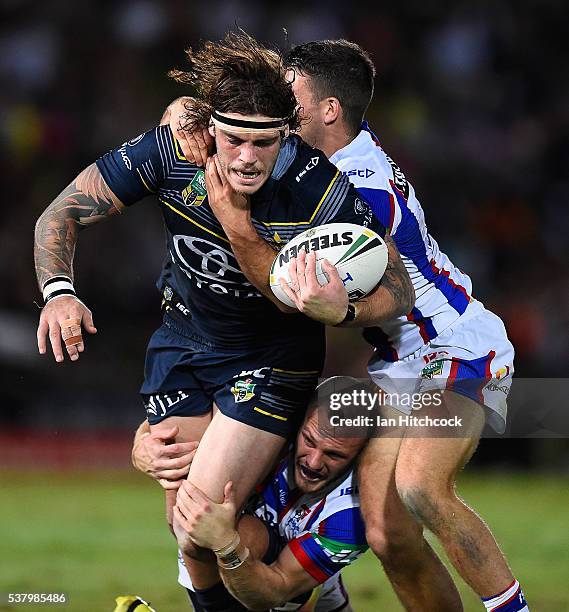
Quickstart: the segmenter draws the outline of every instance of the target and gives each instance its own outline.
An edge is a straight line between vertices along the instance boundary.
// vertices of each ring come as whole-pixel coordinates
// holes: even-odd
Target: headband
[[[272,132],[276,131],[284,137],[288,136],[288,118],[272,118],[259,120],[255,118],[239,119],[231,117],[214,110],[211,116],[211,120],[215,126],[230,132],[243,133],[257,133]]]

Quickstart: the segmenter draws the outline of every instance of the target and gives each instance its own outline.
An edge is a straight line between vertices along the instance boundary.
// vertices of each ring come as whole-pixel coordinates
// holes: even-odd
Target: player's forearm
[[[291,591],[282,573],[274,566],[269,566],[260,561],[249,558],[238,568],[231,570],[220,569],[220,574],[225,585],[232,595],[236,598],[247,608],[251,610],[267,610],[281,605],[299,594]]]
[[[296,312],[296,310],[285,305],[273,294],[269,284],[270,270],[276,254],[269,244],[260,237],[252,225],[250,227],[239,232],[228,233],[233,252],[239,264],[240,268],[250,282],[266,297],[270,300],[283,312]]]
[[[355,320],[345,325],[351,327],[366,327],[380,324],[400,316],[408,314],[413,308],[415,301],[415,294],[411,279],[393,242],[390,238],[385,238],[388,246],[388,263],[384,274],[380,283],[376,289],[366,297],[355,303],[356,315]]]
[[[96,165],[92,164],[83,171],[47,208],[36,222],[34,250],[35,268],[40,290],[46,281],[54,276],[63,275],[73,279],[73,260],[78,233],[83,227],[102,220],[118,212],[122,205],[105,183]]]

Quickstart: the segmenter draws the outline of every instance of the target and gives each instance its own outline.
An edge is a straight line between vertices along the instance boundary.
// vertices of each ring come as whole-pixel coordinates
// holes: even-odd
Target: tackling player
[[[417,299],[415,306],[402,316],[386,322],[373,299],[366,298],[348,306],[346,293],[336,272],[328,268],[332,282],[320,288],[314,273],[314,255],[299,255],[296,292],[282,286],[301,311],[328,324],[344,319],[344,325],[367,328],[363,334],[376,349],[369,366],[369,375],[384,391],[396,393],[403,389],[420,392],[442,387],[446,410],[461,417],[463,426],[459,436],[440,438],[427,429],[400,437],[382,437],[372,440],[361,457],[359,470],[363,510],[369,544],[381,561],[400,599],[408,609],[435,610],[461,610],[459,596],[446,570],[422,536],[422,524],[435,533],[458,572],[481,598],[487,610],[513,611],[528,610],[522,591],[486,524],[455,494],[454,479],[476,449],[485,422],[501,433],[505,427],[507,395],[511,384],[514,352],[500,319],[473,298],[470,278],[455,267],[428,233],[422,209],[409,182],[397,164],[383,151],[377,138],[366,123],[360,124],[372,98],[375,69],[367,54],[355,44],[340,40],[308,43],[291,49],[286,58],[295,94],[303,110],[302,138],[324,151],[369,202],[376,217],[382,221],[399,250],[412,279]],[[192,142],[188,155],[204,154]],[[433,414],[433,407],[422,406],[420,415]]]
[[[46,303],[39,320],[38,347],[45,354],[47,333],[57,361],[63,361],[62,338],[71,359],[76,361],[83,348],[81,325],[94,334],[91,312],[74,296],[72,263],[78,232],[86,226],[110,217],[150,194],[156,194],[165,218],[168,254],[159,282],[165,305],[164,325],[152,336],[148,348],[142,391],[150,424],[155,432],[179,426],[178,442],[202,440],[189,472],[189,480],[213,500],[223,500],[223,482],[233,481],[237,507],[245,501],[256,483],[264,476],[287,439],[297,429],[322,367],[324,355],[323,325],[300,314],[286,314],[268,286],[268,272],[277,246],[310,227],[335,221],[368,225],[383,236],[385,231],[358,196],[352,185],[323,155],[287,133],[299,126],[296,103],[280,57],[243,33],[230,35],[220,43],[206,42],[198,52],[188,50],[189,72],[174,71],[177,81],[196,86],[199,94],[193,109],[195,124],[210,124],[217,149],[205,172],[185,159],[168,127],[159,127],[121,145],[84,170],[46,210],[36,224],[36,270]],[[389,248],[391,272],[375,291],[386,299],[386,319],[407,311],[411,304],[410,280],[392,243]],[[196,561],[189,564],[193,581],[199,588],[206,588],[219,580],[215,563]],[[176,492],[167,492],[169,519]],[[212,419],[212,402],[219,408]]]
[[[224,583],[248,610],[276,608],[287,602],[286,609],[312,610],[315,601],[317,610],[351,610],[339,572],[367,549],[364,524],[360,514],[358,488],[351,470],[354,461],[366,442],[368,437],[337,438],[319,422],[317,407],[325,407],[329,394],[362,387],[355,379],[335,377],[319,385],[316,397],[309,408],[293,449],[281,460],[272,474],[249,501],[247,510],[237,525],[240,538],[236,535],[235,518],[236,509],[232,493],[227,488],[224,504],[215,504],[187,480],[178,480],[180,473],[164,471],[165,466],[178,470],[190,463],[193,450],[175,445],[170,454],[181,460],[175,465],[164,463],[162,452],[168,450],[163,440],[147,445],[142,441],[150,439],[139,428],[133,450],[133,464],[140,470],[160,480],[160,476],[167,476],[171,482],[160,481],[163,486],[181,486],[176,509],[176,533],[181,550],[187,545],[188,537],[207,548],[220,549],[231,542],[240,560],[227,569],[227,557],[234,553],[228,549],[218,558]],[[185,568],[181,563],[179,582],[188,589],[196,610],[243,610],[220,584],[197,600]],[[309,596],[317,584],[323,587]]]

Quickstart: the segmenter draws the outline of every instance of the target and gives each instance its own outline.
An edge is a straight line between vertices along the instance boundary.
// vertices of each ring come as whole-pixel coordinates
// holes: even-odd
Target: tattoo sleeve
[[[371,326],[409,313],[413,308],[415,301],[415,293],[411,280],[395,244],[390,237],[386,235],[385,239],[388,249],[388,261],[386,269],[380,283],[372,293],[357,302],[357,315],[353,324],[348,326],[362,327]]]
[[[57,275],[65,275],[73,279],[73,260],[78,233],[82,228],[103,220],[121,211],[123,205],[106,184],[95,163],[93,163],[80,173],[72,183],[60,193],[57,197],[46,209],[36,223],[35,232],[34,255],[36,273],[40,290],[48,279]]]
[[[390,292],[396,305],[403,311],[399,314],[406,314],[413,308],[415,301],[415,295],[413,286],[411,280],[397,249],[393,241],[390,237],[386,237],[386,243],[388,247],[389,258],[386,270],[382,279],[380,285]]]

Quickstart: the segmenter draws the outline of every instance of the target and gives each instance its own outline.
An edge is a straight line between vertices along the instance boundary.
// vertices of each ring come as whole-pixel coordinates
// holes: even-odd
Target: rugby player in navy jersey
[[[164,324],[153,334],[148,347],[142,393],[153,432],[179,427],[178,442],[202,440],[189,472],[189,480],[213,500],[222,501],[224,482],[233,481],[237,508],[266,473],[289,436],[297,429],[324,362],[324,327],[319,323],[280,304],[268,287],[268,272],[277,247],[310,227],[338,220],[368,226],[383,235],[386,229],[371,214],[349,181],[319,152],[288,133],[299,126],[296,102],[280,56],[242,33],[229,35],[220,43],[206,42],[199,51],[188,50],[189,72],[174,71],[174,77],[182,83],[194,85],[199,93],[193,108],[195,125],[211,125],[218,154],[210,160],[206,172],[186,160],[168,127],[158,127],[118,147],[84,170],[48,207],[36,224],[35,258],[38,281],[46,301],[38,328],[38,349],[45,354],[48,336],[57,362],[63,361],[62,339],[71,360],[76,362],[84,347],[80,328],[95,333],[91,312],[74,294],[72,261],[79,230],[116,214],[150,194],[155,194],[165,217],[168,254],[158,285],[163,294],[165,309]],[[397,317],[413,306],[411,282],[391,241],[388,271],[376,292],[385,298],[385,318]],[[214,557],[197,550],[188,568],[196,587],[205,589],[220,581]],[[171,522],[176,492],[167,492],[167,516]],[[213,404],[219,409],[212,417]]]
[[[445,409],[462,420],[460,432],[436,436],[427,427],[401,437],[389,436],[372,439],[361,457],[359,469],[363,512],[369,544],[380,559],[404,607],[414,610],[461,610],[461,601],[449,575],[421,533],[423,525],[432,530],[442,543],[451,562],[470,587],[479,595],[488,611],[522,612],[528,609],[520,586],[486,524],[458,497],[454,485],[457,474],[473,455],[485,423],[503,433],[506,419],[506,399],[512,379],[514,350],[499,319],[472,296],[472,280],[452,263],[428,233],[423,212],[413,188],[395,162],[385,154],[377,137],[362,120],[373,94],[374,65],[362,48],[346,41],[320,41],[294,47],[286,56],[295,94],[303,109],[302,138],[324,151],[362,193],[394,241],[412,278],[417,298],[414,307],[403,316],[386,322],[373,300],[365,299],[353,304],[352,320],[345,325],[367,328],[364,335],[376,348],[368,370],[373,381],[389,393],[406,380],[415,390],[443,389]],[[326,323],[340,319],[346,311],[346,293],[336,273],[329,268],[330,284],[320,288],[314,273],[314,255],[299,255],[297,292],[282,286],[300,310]],[[199,158],[207,152],[207,138],[199,147],[190,138],[188,155]],[[426,404],[418,414],[438,415]]]

